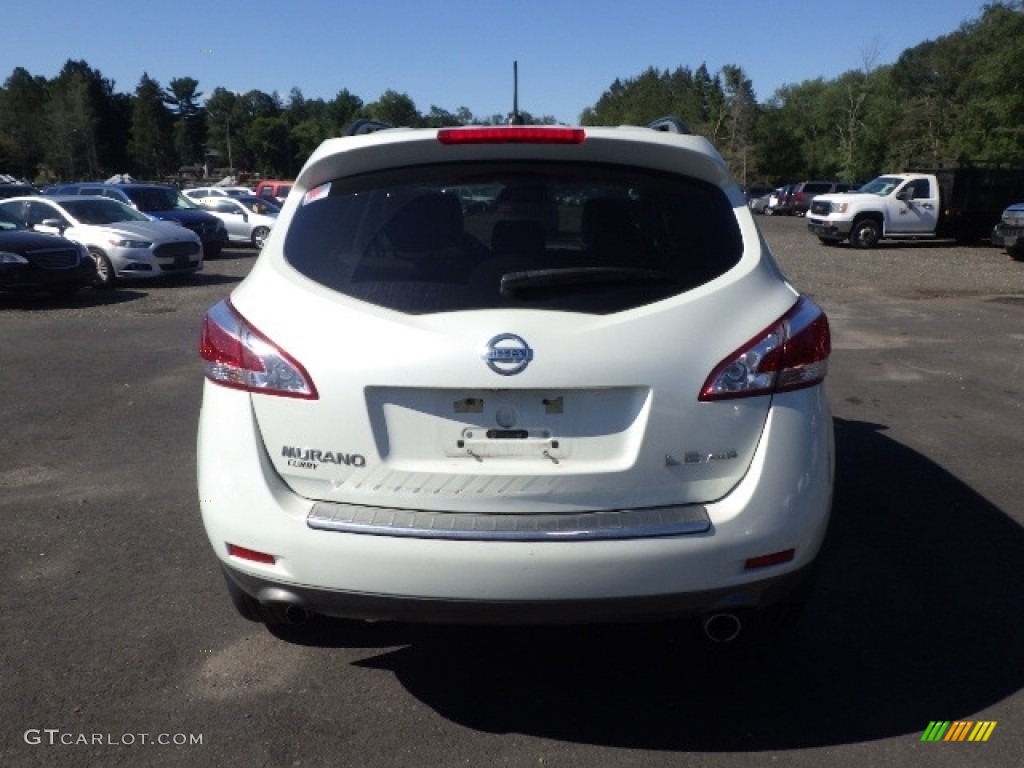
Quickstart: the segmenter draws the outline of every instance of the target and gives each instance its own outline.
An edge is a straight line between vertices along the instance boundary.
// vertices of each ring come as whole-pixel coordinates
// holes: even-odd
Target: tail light
[[[318,399],[318,393],[309,375],[302,366],[279,347],[247,322],[235,309],[228,299],[224,299],[208,311],[203,321],[200,346],[200,353],[204,363],[204,373],[208,379],[223,386],[255,393],[307,399]]]
[[[702,402],[753,396],[800,389],[820,383],[827,374],[827,361],[831,351],[829,325],[825,313],[809,299],[802,298],[786,315],[717,365],[704,384],[699,397]]]

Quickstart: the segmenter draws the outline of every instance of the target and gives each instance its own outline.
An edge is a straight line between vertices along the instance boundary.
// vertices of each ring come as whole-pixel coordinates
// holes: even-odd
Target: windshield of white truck
[[[883,176],[877,178],[863,186],[859,191],[865,193],[870,193],[885,196],[889,195],[903,180],[903,178]]]

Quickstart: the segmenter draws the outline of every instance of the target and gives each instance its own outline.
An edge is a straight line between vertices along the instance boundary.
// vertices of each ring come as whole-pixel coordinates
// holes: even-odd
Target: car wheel
[[[112,288],[115,282],[115,273],[112,265],[107,255],[98,249],[92,248],[88,251],[96,264],[96,276],[94,280],[94,286],[98,288]]]
[[[264,226],[259,226],[254,229],[251,236],[252,245],[258,249],[262,249],[263,246],[269,233],[269,228]]]
[[[763,215],[769,216],[773,215],[773,209],[769,207],[766,207],[763,211]]]
[[[855,223],[850,234],[850,241],[853,246],[862,249],[875,247],[879,242],[881,234],[880,225],[875,219],[862,219]]]
[[[222,244],[218,243],[203,247],[203,254],[205,259],[212,259],[218,257],[222,250]]]
[[[1017,247],[1007,249],[1007,252],[1012,259],[1019,261],[1024,261],[1024,248],[1015,248]]]

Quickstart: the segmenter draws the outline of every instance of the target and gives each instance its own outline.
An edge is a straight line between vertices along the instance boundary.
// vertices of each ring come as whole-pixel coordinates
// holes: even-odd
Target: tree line
[[[863,53],[863,66],[831,80],[819,78],[785,86],[760,103],[743,68],[731,64],[712,74],[705,65],[664,70],[649,68],[636,77],[617,79],[578,119],[582,125],[644,124],[664,115],[677,115],[719,148],[735,176],[743,183],[759,181],[775,184],[807,178],[862,180],[916,163],[977,163],[1024,164],[1024,0],[1005,0],[984,5],[979,16],[951,33],[904,50],[894,64],[875,67],[870,50]],[[428,126],[505,123],[507,115],[477,116],[464,106],[451,111],[435,106],[421,113],[408,95],[389,89],[369,104],[345,88],[329,100],[306,98],[297,87],[286,96],[254,90],[240,94],[218,86],[204,99],[196,78],[178,77],[163,85],[144,72],[132,94],[116,92],[113,82],[82,60],[69,60],[52,80],[16,67],[0,89],[0,172],[38,181],[53,179],[95,179],[122,172],[153,180],[182,174],[246,174],[292,178],[323,139],[340,134],[354,120],[365,117],[397,125]],[[528,123],[554,123],[553,117],[522,114]]]
[[[863,66],[831,80],[819,78],[784,86],[763,103],[758,103],[749,80],[739,67],[728,66],[712,76],[705,67],[660,71],[653,68],[630,80],[616,81],[582,117],[586,124],[640,123],[652,115],[677,114],[718,147],[736,178],[745,183],[763,181],[772,185],[809,179],[869,180],[880,173],[901,170],[913,165],[996,164],[1024,167],[1024,0],[985,4],[978,18],[962,24],[957,30],[903,51],[892,65],[874,67],[872,51],[863,52]]]

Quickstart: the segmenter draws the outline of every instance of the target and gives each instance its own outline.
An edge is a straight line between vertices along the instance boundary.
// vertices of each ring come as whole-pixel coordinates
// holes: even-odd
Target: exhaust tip
[[[703,619],[702,626],[706,637],[714,643],[728,643],[737,639],[742,631],[742,623],[739,617],[733,613],[722,612],[708,615]]]
[[[285,589],[277,587],[268,587],[261,590],[257,597],[265,612],[270,623],[304,624],[310,619],[311,613],[305,606],[299,596]]]
[[[309,619],[310,615],[308,610],[304,606],[293,604],[288,604],[284,609],[284,617],[287,623],[294,625],[305,624]]]

